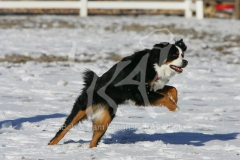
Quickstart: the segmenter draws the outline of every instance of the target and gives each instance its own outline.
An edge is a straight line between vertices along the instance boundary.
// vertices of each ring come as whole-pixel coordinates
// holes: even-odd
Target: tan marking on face
[[[167,62],[165,61],[166,66],[167,65],[173,62],[174,60],[170,61]],[[180,54],[178,50],[176,53],[178,56]]]
[[[166,65],[171,64],[174,60],[166,62],[165,63]]]

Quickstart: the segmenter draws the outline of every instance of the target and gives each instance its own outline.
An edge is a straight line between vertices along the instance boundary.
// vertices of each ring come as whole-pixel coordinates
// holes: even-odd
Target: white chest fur
[[[156,91],[160,89],[164,88],[164,86],[170,81],[168,79],[164,79],[163,81],[162,79],[157,81],[156,81],[153,87],[154,91]]]
[[[154,91],[156,91],[160,89],[164,88],[165,85],[169,82],[170,78],[172,78],[176,73],[176,72],[172,70],[169,66],[170,65],[163,64],[161,67],[156,64],[154,64],[154,67],[158,75],[159,79],[159,80],[156,81],[153,87]]]

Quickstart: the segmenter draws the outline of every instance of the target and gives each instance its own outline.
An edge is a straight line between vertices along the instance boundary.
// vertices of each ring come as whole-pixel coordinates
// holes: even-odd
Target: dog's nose
[[[186,67],[188,63],[188,61],[184,59],[183,60],[183,67],[182,68]]]

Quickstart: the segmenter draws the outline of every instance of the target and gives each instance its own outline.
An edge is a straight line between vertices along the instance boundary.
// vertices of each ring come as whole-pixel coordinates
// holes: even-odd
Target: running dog
[[[165,106],[171,111],[176,111],[178,108],[177,104],[178,98],[176,87],[166,85],[173,76],[182,72],[183,68],[187,66],[188,61],[184,59],[184,52],[186,51],[187,47],[182,39],[172,44],[165,42],[157,44],[151,49],[147,49],[137,52],[130,56],[124,58],[119,62],[117,63],[99,78],[93,71],[86,70],[84,74],[84,86],[80,95],[77,99],[70,114],[63,125],[52,140],[47,144],[52,145],[57,144],[72,127],[81,121],[90,117],[93,124],[93,136],[89,148],[96,147],[101,138],[106,131],[109,125],[115,116],[115,113],[119,104],[123,104],[127,100],[131,100],[135,102],[136,106]]]

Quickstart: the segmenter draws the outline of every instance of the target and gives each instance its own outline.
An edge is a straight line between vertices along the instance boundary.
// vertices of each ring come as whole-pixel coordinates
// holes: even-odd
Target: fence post
[[[203,0],[196,0],[196,15],[197,19],[203,19],[204,17],[204,9]]]
[[[192,0],[185,0],[185,17],[187,18],[191,18],[192,16],[192,11],[191,7],[192,3]]]
[[[88,5],[87,7],[88,0],[79,0],[81,1],[80,14],[81,17],[87,17],[88,15]]]
[[[236,19],[238,19],[239,21],[240,17],[240,0],[235,0],[235,15]]]

